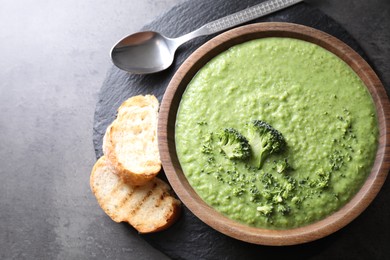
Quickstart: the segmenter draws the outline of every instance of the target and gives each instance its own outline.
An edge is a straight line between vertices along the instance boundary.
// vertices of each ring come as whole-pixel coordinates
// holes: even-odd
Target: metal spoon
[[[206,24],[194,31],[177,38],[169,38],[162,35],[160,33],[151,31],[139,32],[128,36],[119,41],[111,50],[111,58],[114,64],[121,69],[130,72],[138,74],[146,74],[158,72],[167,69],[173,62],[175,52],[178,47],[184,43],[192,39],[200,36],[213,34],[260,17],[285,8],[303,1],[304,0],[269,0],[254,6],[211,22]]]

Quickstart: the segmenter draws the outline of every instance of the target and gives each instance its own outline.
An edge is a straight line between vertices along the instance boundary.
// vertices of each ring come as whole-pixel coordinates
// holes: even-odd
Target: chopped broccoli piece
[[[258,211],[265,216],[267,216],[271,215],[271,214],[273,210],[273,206],[269,204],[264,204],[266,205],[259,206],[256,208],[257,210]]]
[[[296,204],[300,204],[302,201],[302,199],[297,196],[294,196],[291,200],[292,203]]]
[[[212,146],[213,140],[213,133],[211,133],[205,136],[204,136],[201,149],[201,152],[205,154],[212,154],[213,148],[213,144]]]
[[[288,159],[285,159],[281,161],[277,161],[276,163],[276,167],[275,167],[277,172],[280,173],[284,173],[291,169],[292,169],[290,165],[287,160]]]
[[[241,134],[236,130],[232,128],[225,128],[225,129],[217,134],[218,142],[219,145],[221,149],[227,157],[227,158],[232,159],[240,159],[244,160],[250,156],[250,147],[247,139]]]
[[[319,188],[324,188],[328,187],[330,178],[330,173],[328,172],[324,172],[321,168],[321,170],[317,172],[318,176],[319,176],[317,184],[318,189]]]
[[[270,154],[277,153],[282,151],[286,148],[286,143],[284,138],[280,132],[279,132],[266,122],[259,120],[255,120],[247,125],[248,134],[247,136],[250,146],[252,150],[252,155],[251,162],[259,168],[261,168],[264,161]]]
[[[233,195],[236,196],[242,196],[240,195],[244,194],[245,190],[242,188],[237,188],[237,187],[233,189]]]
[[[282,214],[283,215],[285,215],[289,213],[290,212],[290,208],[288,206],[280,204],[279,203],[276,210]]]
[[[285,199],[287,199],[290,195],[292,190],[293,191],[295,188],[295,183],[287,183],[283,185],[282,193],[281,196]]]
[[[336,171],[340,169],[344,164],[344,159],[345,155],[339,150],[335,150],[329,157],[329,161],[331,165],[332,169],[332,170]]]
[[[330,179],[330,172],[326,172],[322,169],[320,169],[315,173],[317,177],[318,178],[312,179],[309,183],[310,187],[316,187],[320,189],[324,189],[324,188],[328,187]]]
[[[283,202],[283,199],[281,195],[279,194],[275,194],[277,195],[274,195],[272,200],[273,200],[274,203],[279,203]]]

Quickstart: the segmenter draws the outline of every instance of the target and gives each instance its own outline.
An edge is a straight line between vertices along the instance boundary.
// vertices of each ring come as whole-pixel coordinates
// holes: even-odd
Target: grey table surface
[[[0,259],[88,259],[92,258],[129,259],[166,259],[164,255],[153,248],[133,230],[111,221],[98,206],[89,188],[89,173],[96,159],[92,142],[93,117],[99,89],[111,64],[108,53],[113,43],[125,35],[136,31],[183,0],[169,0],[85,1],[6,0],[0,2],[0,194]],[[309,2],[340,23],[360,44],[370,58],[384,56],[375,67],[386,86],[390,81],[390,0],[363,1],[309,0]]]

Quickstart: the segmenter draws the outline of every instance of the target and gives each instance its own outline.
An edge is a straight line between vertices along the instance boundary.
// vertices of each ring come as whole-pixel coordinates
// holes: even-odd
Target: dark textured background
[[[89,188],[89,173],[96,159],[92,142],[95,110],[102,84],[112,73],[108,53],[113,43],[125,35],[137,31],[154,20],[163,19],[164,13],[176,4],[186,0],[119,0],[115,1],[93,0],[60,0],[56,1],[36,0],[15,0],[0,2],[0,202],[0,259],[167,259],[165,255],[151,246],[152,242],[164,239],[168,254],[179,253],[190,258],[211,257],[229,259],[236,255],[223,254],[216,256],[216,252],[231,250],[236,245],[229,239],[221,235],[214,241],[207,240],[210,230],[202,226],[186,227],[180,226],[190,220],[186,214],[172,230],[146,237],[138,235],[129,225],[113,223],[99,207]],[[339,232],[320,241],[300,246],[278,248],[258,246],[259,255],[255,258],[270,257],[274,259],[290,257],[302,259],[388,259],[389,223],[390,216],[388,199],[389,186],[388,181],[372,205],[355,221]],[[390,0],[308,0],[309,3],[334,19],[356,39],[371,61],[386,87],[390,84]],[[190,247],[180,248],[177,239],[189,239],[185,234],[181,237],[169,236],[170,232],[182,227],[200,235],[191,237],[193,241]],[[192,7],[215,12],[216,17],[224,12],[224,7],[214,9],[212,1],[192,0]],[[176,17],[163,22],[178,29],[175,35],[180,34],[196,17],[184,17],[184,25],[177,24]],[[254,246],[244,243],[239,250],[248,250],[240,259],[251,254]],[[239,0],[228,1],[233,4]]]

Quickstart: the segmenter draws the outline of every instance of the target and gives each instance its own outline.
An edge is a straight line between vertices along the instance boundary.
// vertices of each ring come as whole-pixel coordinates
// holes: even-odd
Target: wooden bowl
[[[390,167],[389,152],[389,126],[390,110],[388,97],[383,86],[375,73],[366,62],[351,48],[339,40],[323,32],[305,26],[286,23],[260,23],[245,26],[228,31],[210,40],[193,53],[181,66],[172,79],[163,98],[160,110],[158,129],[159,148],[163,167],[168,179],[174,190],[183,203],[199,218],[214,229],[234,238],[251,243],[267,245],[290,245],[308,242],[324,237],[342,228],[354,219],[369,205],[381,188],[385,180]],[[379,125],[379,144],[374,165],[367,179],[359,191],[349,202],[336,212],[319,221],[302,227],[284,230],[274,230],[251,227],[232,220],[224,216],[205,203],[197,194],[186,179],[177,157],[175,143],[175,124],[177,111],[182,95],[188,84],[199,69],[215,56],[233,46],[247,41],[265,37],[287,37],[301,39],[318,45],[333,53],[346,62],[359,76],[365,84],[374,101]]]

